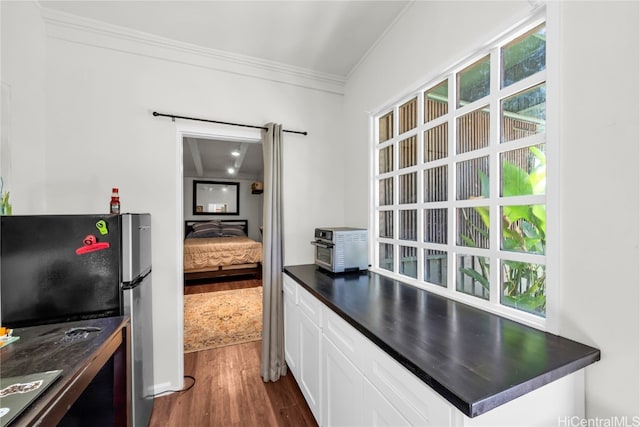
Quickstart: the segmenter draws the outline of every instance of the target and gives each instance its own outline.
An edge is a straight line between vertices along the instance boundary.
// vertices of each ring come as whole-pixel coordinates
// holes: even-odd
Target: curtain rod
[[[267,127],[251,125],[220,121],[205,119],[182,116],[174,115],[159,113],[154,111],[152,114],[155,116],[169,117],[173,120],[177,119],[181,119],[206,122],[220,124],[252,128],[259,129],[268,130]],[[300,131],[290,130],[284,129],[283,132],[305,135],[309,134],[305,131]]]

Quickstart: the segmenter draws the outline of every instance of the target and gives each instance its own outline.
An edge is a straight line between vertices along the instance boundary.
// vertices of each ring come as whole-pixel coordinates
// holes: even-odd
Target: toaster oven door
[[[334,245],[330,243],[327,243],[317,240],[310,243],[315,246],[315,263],[320,266],[333,272],[334,264]]]

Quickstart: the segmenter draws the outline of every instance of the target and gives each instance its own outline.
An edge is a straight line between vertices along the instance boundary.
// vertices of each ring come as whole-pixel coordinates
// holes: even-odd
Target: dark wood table
[[[105,396],[89,396],[102,386],[92,386],[100,377],[106,379],[110,396],[109,409],[110,425],[119,426],[126,426],[130,417],[130,371],[129,367],[130,319],[126,317],[112,317],[21,328],[15,329],[13,334],[20,337],[20,339],[0,349],[0,376],[5,378],[59,369],[63,371],[61,376],[19,416],[11,423],[11,427],[16,426],[39,425],[48,426],[65,424],[65,416],[84,400],[90,402],[84,406],[92,407],[92,400],[101,399]],[[92,409],[81,409],[77,412],[81,418],[87,416],[90,421]],[[88,328],[101,328],[73,334],[66,333],[73,328]]]

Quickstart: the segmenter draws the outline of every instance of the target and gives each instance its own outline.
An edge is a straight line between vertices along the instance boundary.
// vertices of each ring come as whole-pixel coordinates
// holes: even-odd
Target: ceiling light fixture
[[[234,157],[238,157],[240,156],[240,152],[236,149],[231,152],[231,155]]]
[[[227,171],[229,174],[233,174],[235,171],[233,167],[231,167],[227,169]]]

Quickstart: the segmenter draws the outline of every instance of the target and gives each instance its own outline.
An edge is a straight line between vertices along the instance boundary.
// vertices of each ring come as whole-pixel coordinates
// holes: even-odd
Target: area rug
[[[184,300],[184,349],[185,353],[259,340],[261,339],[262,327],[262,286],[250,288],[185,295]]]

